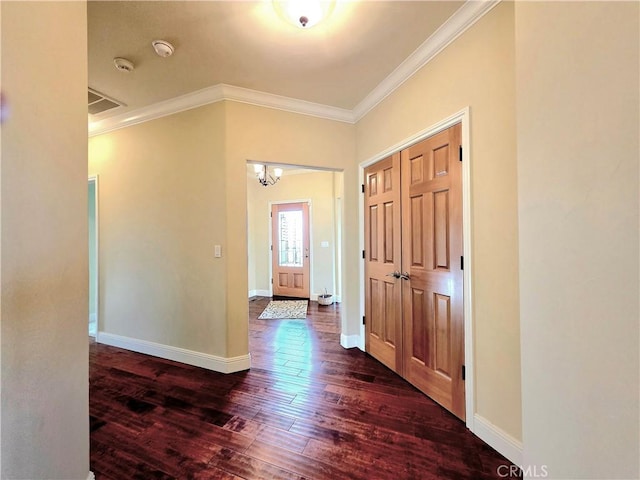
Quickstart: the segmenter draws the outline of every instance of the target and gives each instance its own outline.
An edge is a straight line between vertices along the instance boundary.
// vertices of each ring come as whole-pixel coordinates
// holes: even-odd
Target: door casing
[[[93,273],[93,278],[88,279],[91,283],[95,283],[95,306],[96,310],[95,314],[95,318],[91,318],[91,311],[89,314],[89,323],[95,323],[96,327],[95,338],[97,338],[99,333],[99,305],[100,301],[99,272],[99,188],[98,175],[93,175],[88,177],[88,184],[94,183],[94,206],[95,210],[94,214],[95,230],[94,248],[95,254],[95,269]],[[91,296],[91,288],[89,293]]]
[[[462,178],[463,242],[464,268],[463,273],[465,366],[466,370],[465,389],[466,426],[470,431],[475,432],[475,400],[475,383],[472,303],[472,268],[473,264],[471,248],[473,235],[471,224],[470,129],[470,106],[465,108],[405,139],[359,164],[359,184],[364,184],[364,169],[369,166],[395,153],[451,127],[457,123],[461,123],[462,157]],[[364,201],[361,193],[359,204],[359,228],[360,250],[364,250],[365,241],[364,222]],[[365,308],[365,286],[364,261],[360,261],[360,317],[364,316]],[[365,352],[365,325],[360,325],[360,341],[358,347]]]

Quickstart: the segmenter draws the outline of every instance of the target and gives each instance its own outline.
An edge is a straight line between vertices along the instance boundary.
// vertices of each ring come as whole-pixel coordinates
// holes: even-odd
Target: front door
[[[401,151],[403,226],[403,273],[407,274],[403,282],[404,366],[404,375],[406,379],[461,419],[465,420],[465,397],[463,375],[464,354],[462,205],[461,163],[459,159],[461,128],[459,124]]]
[[[365,337],[366,351],[391,369],[401,374],[402,366],[402,322],[401,285],[396,273],[401,269],[400,200],[400,154],[398,153],[365,168]]]
[[[279,296],[305,298],[310,296],[309,208],[307,203],[300,203],[276,204],[272,205],[272,272],[273,296]]]

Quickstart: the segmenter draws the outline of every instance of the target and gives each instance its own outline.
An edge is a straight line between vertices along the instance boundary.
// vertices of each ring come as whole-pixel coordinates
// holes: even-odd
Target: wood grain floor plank
[[[350,478],[358,479],[363,477],[355,476],[352,472],[352,466],[341,464],[342,469],[336,467],[334,462],[327,462],[328,458],[321,460],[315,459],[294,453],[289,450],[265,443],[256,440],[249,448],[246,453],[249,456],[263,460],[265,462],[298,474],[304,478],[320,480],[327,480],[341,478],[345,479]]]
[[[305,480],[300,475],[254,457],[223,448],[219,453],[215,455],[209,464],[245,479],[296,480]]]
[[[297,453],[302,453],[310,439],[307,437],[295,434],[289,431],[269,426],[265,426],[260,433],[259,438],[262,443],[278,446]]]
[[[249,301],[249,324],[252,370],[228,375],[95,343],[90,344],[90,398],[91,468],[98,480],[159,479],[242,480],[395,480],[498,479],[498,467],[511,464],[482,441],[470,433],[462,422],[364,352],[355,349],[345,350],[339,345],[340,305],[321,307],[311,301],[306,320],[261,320],[257,318],[269,301],[266,297]]]

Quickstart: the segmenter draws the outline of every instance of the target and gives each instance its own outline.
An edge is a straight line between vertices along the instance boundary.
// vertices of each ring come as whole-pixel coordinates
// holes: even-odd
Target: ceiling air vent
[[[88,112],[92,115],[96,115],[118,107],[125,106],[123,103],[108,97],[90,88],[88,90]]]

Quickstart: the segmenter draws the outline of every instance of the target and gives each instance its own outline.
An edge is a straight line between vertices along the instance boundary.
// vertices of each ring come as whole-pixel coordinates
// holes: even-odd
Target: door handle
[[[396,271],[395,272],[387,274],[385,275],[387,276],[391,276],[397,279],[400,278],[401,278],[401,276],[400,272]]]
[[[395,278],[402,278],[400,279],[406,280],[410,280],[410,276],[409,274],[405,272],[406,273],[399,274],[399,276]]]

